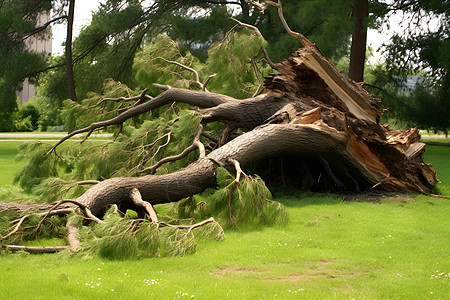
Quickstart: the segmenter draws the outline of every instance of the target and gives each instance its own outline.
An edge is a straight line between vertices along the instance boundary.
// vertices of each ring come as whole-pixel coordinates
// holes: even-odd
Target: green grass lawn
[[[228,231],[226,240],[222,242],[200,240],[195,254],[177,257],[122,261],[111,261],[95,258],[68,257],[63,253],[55,255],[32,255],[21,253],[10,255],[0,255],[0,299],[138,299],[174,299],[183,298],[208,299],[349,299],[447,299],[450,292],[450,200],[420,195],[385,198],[379,202],[347,202],[333,195],[304,193],[276,199],[285,204],[291,216],[288,226],[247,232]],[[426,160],[433,163],[441,181],[438,188],[443,195],[450,196],[450,147],[427,146]],[[13,157],[5,142],[0,142],[0,157],[2,164]],[[7,180],[2,167],[2,188]]]
[[[15,157],[18,151],[17,148],[23,141],[4,141],[0,140],[0,188],[4,188],[12,186],[12,181],[14,176],[20,169],[26,162],[19,162],[15,161]]]

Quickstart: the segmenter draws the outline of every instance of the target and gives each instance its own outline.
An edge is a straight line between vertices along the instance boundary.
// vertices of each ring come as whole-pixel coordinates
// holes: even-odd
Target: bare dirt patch
[[[285,276],[273,278],[266,278],[263,280],[276,281],[287,281],[296,282],[302,279],[314,277],[336,278],[345,277],[355,278],[360,276],[363,273],[360,271],[354,271],[356,272],[344,273],[334,274],[330,274],[322,272],[316,273],[306,273],[292,274]]]
[[[264,278],[264,280],[275,281],[285,281],[296,282],[302,279],[306,279],[314,277],[335,278],[347,277],[351,278],[355,278],[361,276],[369,277],[368,276],[367,272],[363,272],[358,270],[345,272],[339,272],[331,270],[328,271],[326,266],[332,262],[324,259],[319,261],[320,265],[315,268],[311,268],[311,271],[302,273],[295,274],[291,274],[284,276],[278,277]]]
[[[379,203],[385,199],[395,202],[401,202],[405,203],[407,202],[414,201],[413,197],[409,194],[395,194],[388,192],[370,192],[366,193],[346,194],[340,194],[344,201],[355,202],[362,202],[360,201],[368,202],[372,202]]]

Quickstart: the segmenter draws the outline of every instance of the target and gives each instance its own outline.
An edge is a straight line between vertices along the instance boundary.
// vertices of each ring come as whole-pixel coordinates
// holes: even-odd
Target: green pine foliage
[[[196,219],[204,219],[212,216],[225,228],[237,229],[238,228],[253,228],[263,226],[285,225],[289,220],[289,216],[284,206],[280,203],[272,200],[271,194],[260,177],[256,176],[245,176],[237,183],[233,176],[225,169],[219,168],[217,172],[217,177],[218,189],[209,189],[199,195],[179,201],[173,208],[179,219],[180,218],[194,217]]]
[[[217,73],[219,75],[211,81],[209,87],[212,91],[228,95],[237,98],[247,98],[252,96],[257,90],[259,83],[251,63],[252,56],[259,63],[262,57],[261,47],[267,47],[267,42],[250,29],[245,28],[241,30],[235,30],[228,33],[222,41],[214,43],[210,48],[208,52],[207,69],[206,69],[209,74]],[[265,75],[273,71],[267,64],[258,63],[257,66],[262,81]]]
[[[132,90],[126,85],[108,78],[104,82],[101,94],[97,93],[89,93],[88,97],[84,99],[79,103],[69,100],[65,100],[63,103],[64,106],[63,115],[67,127],[76,129],[85,127],[94,122],[112,118],[116,116],[135,103],[136,102],[116,101],[108,101],[100,102],[105,98],[115,98],[124,97],[126,98],[134,96],[138,94],[138,92]]]
[[[39,196],[39,201],[44,202],[50,202],[57,201],[63,198],[66,199],[73,199],[78,197],[84,193],[89,186],[83,186],[79,185],[76,181],[72,180],[64,180],[60,178],[55,177],[51,177],[43,180],[40,184],[36,185],[33,189],[33,194]]]
[[[30,216],[26,217],[18,233],[13,235],[7,239],[2,241],[3,244],[11,244],[20,245],[32,240],[41,239],[60,238],[66,234],[66,229],[65,225],[67,220],[67,217],[52,216],[47,218],[42,222],[40,217],[31,214]],[[11,226],[12,222],[14,224],[23,217],[19,213],[12,211],[2,211],[0,214],[0,235],[5,236],[13,230],[14,226]]]
[[[58,158],[54,155],[46,156],[46,154],[52,146],[38,142],[33,143],[23,143],[18,147],[19,153],[16,158],[18,160],[28,160],[27,163],[14,178],[14,184],[18,183],[25,191],[30,192],[32,188],[48,177],[56,177],[58,174]]]
[[[131,219],[126,215],[123,217],[111,209],[105,215],[103,223],[90,226],[83,226],[80,231],[84,239],[81,249],[76,250],[87,255],[97,254],[106,259],[120,260],[155,257],[182,256],[186,254],[195,252],[196,248],[195,237],[204,238],[211,238],[217,240],[224,240],[223,230],[218,223],[208,223],[205,228],[199,229],[189,230],[189,228],[179,228],[153,223],[147,220],[139,219]],[[192,225],[191,220],[183,221],[178,220],[175,225]],[[71,221],[81,226],[81,223],[78,217],[72,216]]]
[[[196,249],[196,245],[193,233],[180,230],[180,229],[170,227],[161,228],[161,235],[162,241],[160,249],[161,256],[183,256],[189,253],[194,253]]]
[[[140,85],[150,89],[150,93],[154,95],[160,93],[160,90],[152,86],[153,83],[168,84],[174,87],[199,89],[200,87],[195,82],[195,78],[193,73],[177,65],[166,62],[159,58],[163,58],[169,61],[174,61],[194,69],[199,73],[204,66],[200,61],[189,52],[182,53],[178,44],[165,34],[161,34],[150,44],[145,46],[143,50],[136,55],[133,67],[136,73],[136,78]],[[202,83],[206,78],[200,78]]]
[[[136,55],[134,66],[138,82],[144,87],[150,88],[151,93],[160,92],[151,84],[156,83],[168,83],[174,87],[196,89],[200,88],[196,82],[193,73],[173,64],[164,61],[158,58],[163,56],[166,60],[175,61],[196,70],[199,74],[202,83],[213,73],[218,75],[210,81],[207,87],[212,92],[220,93],[238,98],[244,98],[252,96],[257,90],[259,83],[250,59],[254,57],[261,80],[266,75],[273,71],[268,65],[262,62],[261,47],[267,46],[266,41],[256,35],[254,31],[247,29],[230,31],[222,41],[214,43],[209,49],[207,63],[202,63],[189,52],[182,53],[178,44],[166,35],[161,35],[151,44],[145,47],[143,51]]]
[[[159,255],[159,247],[161,239],[161,235],[158,229],[158,225],[148,222],[143,222],[140,226],[139,230],[136,234],[136,238],[138,242],[138,250],[141,254],[141,257],[155,257]]]

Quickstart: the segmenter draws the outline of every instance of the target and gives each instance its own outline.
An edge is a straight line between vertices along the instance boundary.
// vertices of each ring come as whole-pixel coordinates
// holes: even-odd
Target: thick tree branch
[[[67,233],[67,240],[69,244],[70,249],[75,251],[80,248],[80,234],[79,234],[77,226],[70,221],[68,221],[66,225]]]
[[[142,196],[137,188],[133,188],[130,193],[130,196],[134,204],[137,206],[145,208],[145,209],[149,215],[150,219],[152,223],[158,223],[158,220],[157,215],[152,206],[149,202],[145,201],[142,200]]]
[[[150,101],[141,104],[130,109],[111,119],[94,123],[87,127],[73,131],[59,141],[48,151],[47,155],[54,151],[60,144],[78,134],[87,132],[87,138],[94,130],[98,130],[108,126],[121,124],[131,118],[154,109],[173,102],[175,101],[189,104],[201,107],[213,107],[228,102],[238,102],[234,98],[214,93],[196,91],[174,88],[170,88],[154,98]]]

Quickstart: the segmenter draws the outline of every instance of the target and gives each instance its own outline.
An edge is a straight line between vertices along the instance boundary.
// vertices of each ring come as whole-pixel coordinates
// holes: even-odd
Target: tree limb
[[[146,94],[149,89],[147,88],[143,90],[140,95],[132,97],[127,97],[129,98],[124,97],[114,98],[105,98],[101,100],[98,104],[89,107],[86,109],[91,109],[99,106],[105,102],[110,101],[132,101],[139,100],[135,103],[138,103],[144,100],[144,99],[148,99],[150,100],[154,98]]]
[[[8,245],[1,245],[1,247],[7,248],[12,250],[14,251],[18,251],[22,250],[33,254],[48,253],[52,253],[59,252],[64,250],[69,249],[69,246],[64,246],[44,247],[36,247],[28,246]]]
[[[206,108],[209,107],[213,107],[226,102],[236,102],[237,100],[231,97],[214,93],[199,91],[193,91],[184,89],[170,88],[154,98],[150,101],[141,104],[131,108],[117,116],[111,119],[94,123],[84,128],[76,130],[67,135],[60,140],[45,154],[48,155],[54,151],[57,147],[65,141],[78,134],[88,132],[87,137],[89,137],[92,132],[108,126],[120,124],[131,118],[151,110],[176,101]]]
[[[253,30],[261,39],[265,40],[264,37],[258,28],[252,25],[244,23],[232,17],[228,18],[238,23],[239,26],[246,27]]]
[[[277,3],[270,1],[266,1],[267,4],[278,7],[278,11],[279,17],[286,31],[292,36],[298,39],[304,47],[312,47],[313,45],[305,36],[297,32],[292,31],[286,21],[283,15],[283,12],[281,0],[278,0],[278,3]]]
[[[274,63],[269,56],[266,49],[264,47],[260,48],[262,49],[263,54],[266,61],[269,65],[271,67],[276,70],[280,67],[280,64],[278,63]]]
[[[230,159],[230,160],[234,165],[236,172],[236,176],[234,182],[239,183],[241,174],[245,176],[247,175],[242,171],[240,165],[239,161],[238,161],[234,159]]]
[[[70,249],[76,251],[80,246],[80,234],[79,234],[77,226],[70,221],[69,220],[66,224],[67,234],[67,240],[69,244]]]
[[[133,188],[130,192],[130,196],[133,202],[136,206],[139,206],[145,208],[145,209],[149,215],[150,219],[152,223],[158,223],[158,220],[157,215],[152,206],[149,202],[145,201],[142,200],[142,196],[137,188]]]
[[[203,127],[200,123],[199,128],[199,129],[196,135],[192,144],[181,153],[177,155],[166,157],[162,159],[152,166],[146,168],[141,171],[141,172],[145,172],[149,170],[150,170],[150,174],[154,174],[159,167],[168,162],[176,161],[185,157],[194,150],[199,149],[200,152],[199,159],[205,157],[205,150],[204,146],[199,140],[201,135],[203,131]]]
[[[186,235],[188,234],[194,229],[204,225],[208,223],[211,223],[216,222],[213,217],[212,217],[208,219],[192,225],[175,225],[163,222],[159,222],[159,224],[164,226],[176,228],[181,229],[188,229],[187,233],[186,231]]]

